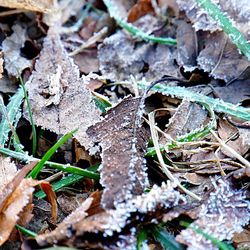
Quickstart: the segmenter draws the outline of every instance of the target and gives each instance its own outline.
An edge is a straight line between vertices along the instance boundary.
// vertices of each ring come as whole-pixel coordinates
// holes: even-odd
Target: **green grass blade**
[[[120,18],[119,13],[119,12],[116,6],[113,6],[113,3],[109,0],[105,0],[102,2],[104,2],[109,12],[110,16],[114,18],[118,24],[120,26],[134,36],[143,40],[168,45],[175,45],[177,44],[176,39],[170,38],[156,37],[152,35],[149,35],[144,32],[133,25]]]
[[[139,250],[148,250],[150,249],[147,242],[148,240],[148,233],[145,229],[141,229],[138,234],[137,237],[137,244],[136,249]]]
[[[233,25],[233,21],[229,19],[227,15],[224,14],[221,10],[219,6],[213,3],[209,0],[195,0],[198,4],[201,7],[205,10],[206,10],[209,15],[210,16],[216,21],[217,25],[221,27],[226,34],[227,34],[229,38],[247,58],[250,62],[250,45],[242,33]]]
[[[32,128],[32,155],[35,155],[36,151],[37,143],[37,139],[36,130],[34,122],[32,113],[30,103],[28,97],[27,91],[24,84],[22,77],[20,75],[19,80],[20,81],[23,91],[25,100],[26,100],[28,110],[30,121]]]
[[[210,235],[206,233],[202,230],[199,228],[193,226],[186,222],[182,221],[181,220],[180,225],[191,229],[196,232],[196,233],[201,235],[205,238],[211,241],[214,246],[218,247],[218,249],[223,250],[234,250],[234,247],[223,242]]]
[[[3,116],[0,125],[0,146],[4,146],[6,142],[8,139],[8,135],[11,129],[10,125],[11,125],[18,120],[15,120],[19,117],[18,114],[21,105],[23,101],[24,95],[22,88],[19,88],[15,94],[11,97],[6,109],[7,110],[7,114],[6,114],[8,118],[7,118]]]
[[[85,178],[85,176],[82,176],[74,174],[70,176],[68,176],[54,183],[52,183],[52,186],[54,191],[58,191],[63,188],[71,185]],[[37,192],[36,191],[35,196],[38,198],[45,198],[46,196],[46,194],[41,190]],[[89,171],[96,172],[99,166],[100,165],[94,165],[96,166],[92,166],[86,169]]]
[[[72,166],[68,164],[62,164],[49,161],[46,161],[44,164],[52,168],[60,170],[68,173],[75,174],[83,176],[87,178],[92,178],[90,179],[98,180],[100,179],[100,175],[91,171],[77,167]],[[17,152],[14,151],[6,148],[0,148],[0,153],[7,155],[14,158],[25,162],[36,161],[40,161],[41,159],[36,158],[32,156],[29,156],[27,153]]]
[[[72,137],[73,135],[77,130],[74,130],[69,133],[63,136],[50,148],[39,162],[35,168],[29,173],[28,177],[32,177],[34,179],[36,178],[38,174],[41,170],[43,167],[45,162],[49,160],[51,157],[61,145],[65,143],[68,139]]]
[[[19,225],[14,226],[17,228],[15,229],[17,229],[22,233],[28,236],[35,238],[37,235],[36,233]]]
[[[183,250],[185,249],[181,244],[176,241],[173,235],[172,235],[161,227],[156,225],[154,225],[153,227],[152,225],[151,231],[156,241],[158,241],[165,250]]]

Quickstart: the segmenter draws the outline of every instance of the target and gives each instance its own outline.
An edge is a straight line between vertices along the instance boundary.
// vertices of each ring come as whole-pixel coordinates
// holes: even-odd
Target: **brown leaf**
[[[19,75],[25,68],[29,68],[31,65],[31,61],[21,56],[20,49],[23,47],[27,37],[26,36],[26,29],[22,28],[20,25],[16,24],[12,26],[12,28],[13,32],[11,36],[7,37],[2,43],[2,49],[4,57],[4,67],[7,71],[10,76],[13,76],[18,77]]]
[[[86,129],[100,120],[100,113],[93,102],[91,92],[85,88],[86,80],[84,76],[80,79],[79,75],[79,71],[63,47],[59,36],[55,30],[50,29],[47,36],[44,41],[43,49],[39,59],[36,63],[36,65],[28,84],[28,91],[34,119],[37,125],[50,130],[58,134],[64,134],[78,128],[78,131],[75,135],[75,137],[83,146],[88,147],[91,141],[86,133]]]
[[[250,203],[246,199],[245,192],[242,190],[238,190],[232,187],[230,183],[221,179],[216,183],[218,184],[214,183],[215,190],[210,193],[208,200],[203,203],[200,211],[198,215],[198,219],[191,224],[193,227],[197,227],[202,230],[206,233],[222,241],[225,240],[231,240],[234,234],[243,230],[243,226],[247,224],[249,219]],[[217,249],[210,241],[205,239],[202,235],[198,234],[191,229],[188,228],[181,231],[181,232],[176,239],[180,242],[188,245],[188,249]]]
[[[51,12],[55,6],[56,5],[54,5],[56,1],[54,0],[42,0],[38,1],[34,0],[24,0],[20,1],[6,0],[1,0],[0,2],[0,6],[2,6],[10,8],[24,9],[33,11],[42,12]]]
[[[27,212],[27,208],[31,208],[32,194],[34,190],[34,186],[40,183],[36,180],[30,179],[24,179],[27,173],[34,167],[36,163],[32,163],[26,166],[13,177],[13,179],[8,182],[0,191],[0,245],[2,245],[9,237],[16,224],[19,220],[26,222],[30,220],[31,216],[29,212]]]
[[[136,135],[134,135],[135,122],[135,118],[139,100],[138,98],[132,98],[130,97],[123,99],[123,101],[113,108],[108,111],[104,121],[101,122],[88,129],[87,133],[94,141],[99,142],[102,148],[102,163],[100,171],[101,171],[101,184],[105,187],[102,199],[102,203],[105,208],[112,208],[118,203],[125,201],[133,195],[142,193],[148,182],[143,158],[145,151],[147,134],[143,128],[138,129]],[[135,142],[137,142],[137,147],[133,149]]]
[[[218,133],[220,137],[223,141],[228,141],[226,144],[232,148],[238,153],[241,155],[244,155],[249,149],[249,145],[243,143],[242,138],[237,136],[238,133],[238,129],[225,120],[221,119],[219,122],[218,131]],[[223,153],[229,157],[233,157],[228,152],[222,149],[221,149]],[[231,140],[227,140],[231,138]]]
[[[134,22],[141,17],[149,13],[154,13],[154,10],[151,3],[151,0],[140,0],[129,10],[128,17],[127,21],[131,23]]]
[[[58,211],[57,210],[57,206],[56,195],[53,189],[51,184],[49,182],[43,181],[40,184],[41,189],[43,190],[46,195],[48,200],[51,205],[51,209],[52,221],[55,225],[57,220],[57,215]]]

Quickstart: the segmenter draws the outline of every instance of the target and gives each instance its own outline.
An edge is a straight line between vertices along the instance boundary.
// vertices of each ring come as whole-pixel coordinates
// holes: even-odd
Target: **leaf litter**
[[[3,37],[1,60],[3,78],[15,83],[19,75],[24,79],[39,144],[35,155],[31,156],[30,118],[26,106],[22,106],[23,93],[20,87],[9,100],[8,92],[2,90],[1,119],[1,151],[8,155],[0,157],[0,245],[10,250],[13,239],[21,249],[34,249],[64,246],[81,249],[139,249],[140,232],[146,232],[146,248],[161,249],[167,246],[178,246],[182,249],[217,249],[228,241],[231,247],[247,246],[246,236],[249,230],[249,95],[249,61],[236,47],[216,22],[193,0],[184,1],[180,0],[97,1],[76,3],[69,0],[38,3],[24,1],[15,12],[4,11],[2,15],[7,16],[10,23],[0,16],[1,33]],[[25,177],[32,168],[33,164],[20,168],[22,162],[43,155],[56,141],[58,136],[71,132],[74,128],[78,130],[73,139],[56,151],[50,164],[53,168],[43,167],[35,180]],[[212,1],[220,6],[248,40],[249,9],[246,1]],[[95,173],[95,181],[76,174],[86,169]],[[27,51],[30,41],[39,52]],[[21,9],[41,11],[47,14],[25,12]],[[183,218],[191,225],[187,228],[183,227]],[[41,199],[38,184],[44,193]],[[20,236],[20,232],[33,237]]]

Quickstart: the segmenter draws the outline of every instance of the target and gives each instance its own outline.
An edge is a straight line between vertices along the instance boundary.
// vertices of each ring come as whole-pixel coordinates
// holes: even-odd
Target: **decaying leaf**
[[[28,83],[28,90],[30,102],[32,109],[33,115],[36,125],[41,126],[58,134],[64,134],[69,132],[73,129],[78,128],[78,132],[74,136],[83,146],[88,147],[90,143],[90,139],[86,134],[86,129],[95,123],[100,120],[99,112],[93,102],[91,92],[85,88],[86,80],[83,75],[80,79],[78,68],[68,56],[66,50],[64,49],[57,31],[51,28],[48,32],[48,36],[44,39],[43,49],[41,52],[40,57],[36,63],[35,68]]]
[[[34,162],[26,166],[13,177],[9,182],[5,184],[5,186],[0,189],[0,229],[1,227],[0,234],[0,246],[8,239],[18,220],[22,219],[27,222],[31,217],[27,216],[28,213],[24,211],[28,205],[32,202],[32,194],[34,190],[34,186],[36,186],[39,182],[35,180],[31,179],[24,179],[25,175],[34,167],[36,163]],[[21,215],[25,216],[25,219],[20,217]]]
[[[92,203],[93,198],[89,198],[57,227],[58,228],[50,233],[37,236],[36,239],[40,246],[45,246],[53,244],[70,245],[74,244],[82,247],[85,246],[89,246],[92,244],[99,244],[98,240],[102,244],[110,244],[115,236],[117,244],[123,239],[116,235],[116,231],[122,235],[123,230],[126,225],[133,224],[134,221],[139,221],[148,213],[156,211],[158,209],[164,209],[172,207],[185,202],[184,196],[179,193],[179,191],[175,190],[176,185],[169,182],[161,184],[161,187],[154,185],[150,191],[134,197],[125,203],[120,203],[115,209],[101,210],[93,215],[89,214],[91,210],[91,203],[95,205],[95,201]],[[132,228],[130,233],[134,235],[136,231],[136,228]],[[131,217],[131,213],[138,213],[137,217]],[[132,247],[135,248],[135,241]]]
[[[197,227],[202,230],[206,233],[222,241],[225,240],[231,240],[235,232],[242,232],[244,226],[248,223],[249,219],[250,205],[249,201],[246,200],[246,196],[244,191],[233,188],[229,182],[224,180],[220,179],[217,184],[214,183],[215,190],[210,193],[208,200],[201,205],[201,209],[198,215],[198,219],[191,224],[193,227]],[[202,235],[198,234],[191,229],[185,229],[178,235],[176,239],[181,242],[187,245],[189,250],[194,249],[217,249],[209,240],[205,239]]]
[[[121,81],[130,79],[130,75],[140,78],[144,76],[150,81],[163,76],[164,75],[173,75],[177,76],[177,68],[174,62],[175,57],[174,52],[174,48],[159,44],[155,45],[144,43],[138,43],[132,38],[123,32],[121,31],[109,37],[104,39],[103,43],[98,48],[98,56],[101,73],[108,79],[116,81]],[[138,26],[143,29],[142,27],[151,27],[151,29],[157,29],[158,23],[154,17],[148,15],[138,19]]]
[[[53,10],[55,2],[55,0],[42,0],[38,1],[32,0],[23,0],[19,1],[7,0],[1,0],[0,2],[0,6],[2,6],[10,8],[24,9],[33,11],[44,12],[49,12]]]
[[[13,32],[11,36],[7,37],[2,43],[2,49],[4,57],[4,67],[7,71],[10,76],[14,76],[18,77],[25,68],[29,68],[31,65],[31,61],[21,56],[21,54],[20,49],[23,47],[26,40],[26,29],[22,28],[20,25],[16,24],[12,26],[12,28]]]
[[[147,134],[143,127],[137,129],[136,135],[134,135],[136,113],[138,105],[139,98],[126,98],[116,106],[108,111],[105,120],[89,128],[87,132],[88,134],[94,141],[99,142],[102,148],[102,164],[100,169],[101,173],[101,184],[105,187],[102,199],[102,203],[105,208],[112,208],[117,204],[125,201],[133,195],[131,194],[141,194],[143,190],[148,184],[146,169],[143,158],[146,148],[146,142]]]

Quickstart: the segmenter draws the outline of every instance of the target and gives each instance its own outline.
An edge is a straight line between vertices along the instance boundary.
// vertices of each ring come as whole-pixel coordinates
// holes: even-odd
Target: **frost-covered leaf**
[[[179,137],[191,132],[202,127],[203,126],[205,122],[207,117],[207,113],[200,105],[193,103],[189,102],[189,101],[184,99],[180,105],[179,106],[167,125],[165,132],[170,135],[173,139],[177,139],[177,137]]]
[[[2,49],[4,57],[4,67],[7,71],[10,76],[14,76],[18,77],[23,70],[23,69],[28,68],[31,66],[31,61],[21,56],[21,51],[19,50],[23,47],[26,40],[26,29],[23,28],[19,25],[17,24],[12,26],[13,33],[2,42]]]
[[[196,64],[196,59],[198,52],[197,35],[194,30],[191,24],[185,20],[178,20],[177,23],[177,32],[176,36],[177,42],[177,61],[179,65],[179,66],[183,66],[185,71],[192,71],[196,68],[197,62]]]
[[[234,46],[223,32],[215,32],[207,35],[205,43],[205,47],[199,54],[197,58],[198,65],[206,72],[208,72],[216,79],[222,79],[226,81],[226,82],[231,80],[239,76],[243,72],[250,66],[250,62],[242,55],[238,51],[235,45]]]
[[[134,235],[136,231],[134,227],[135,223],[142,220],[149,212],[149,217],[151,218],[152,214],[158,210],[171,208],[180,204],[185,203],[185,198],[175,189],[176,185],[172,183],[168,182],[158,186],[154,185],[150,191],[134,197],[125,203],[120,203],[115,209],[101,210],[96,210],[97,213],[91,215],[91,206],[88,210],[92,198],[87,199],[85,202],[60,224],[59,224],[57,229],[49,233],[37,236],[36,239],[39,245],[44,247],[45,246],[53,244],[67,245],[74,244],[74,246],[91,246],[91,244],[110,244],[114,241],[119,247],[113,249],[121,249],[121,246],[128,244],[125,239],[122,238],[124,228],[130,228],[130,234]],[[133,249],[134,249],[137,241],[133,241]],[[133,216],[137,211],[137,217]],[[120,245],[122,241],[124,243]],[[116,234],[118,231],[119,235]]]
[[[17,171],[17,167],[16,166],[11,160],[9,157],[6,157],[0,156],[0,188],[2,187],[12,179],[15,175]]]
[[[201,209],[198,215],[198,219],[191,223],[192,227],[197,227],[206,233],[221,241],[226,240],[231,240],[234,234],[242,231],[244,226],[248,223],[249,219],[250,205],[249,201],[246,200],[246,196],[244,191],[233,188],[229,182],[224,180],[220,179],[217,184],[214,183],[215,190],[210,193],[208,200],[201,205]],[[189,250],[196,249],[217,249],[211,242],[211,241],[205,238],[191,229],[185,229],[177,236],[177,240],[187,245]]]
[[[32,194],[34,190],[34,186],[36,186],[39,182],[35,180],[31,179],[24,179],[27,173],[34,167],[35,163],[32,163],[24,167],[21,171],[20,171],[0,189],[0,245],[2,245],[9,237],[11,233],[19,219],[25,220],[26,222],[28,218],[27,213],[24,212],[25,208],[31,203],[32,199]],[[27,218],[21,218],[21,215]]]
[[[174,48],[163,45],[154,45],[147,43],[139,43],[125,33],[120,31],[107,38],[105,38],[103,42],[98,48],[98,55],[101,73],[108,79],[119,81],[130,79],[130,75],[140,78],[144,76],[150,81],[163,76],[164,75],[177,75],[177,68],[174,62],[175,57],[174,52]],[[136,22],[139,22],[139,26],[157,28],[159,25],[154,17],[148,15],[141,18]]]
[[[133,195],[136,194],[141,194],[148,183],[145,164],[143,157],[145,155],[147,134],[143,127],[137,129],[134,135],[135,127],[136,112],[139,102],[139,98],[126,98],[116,106],[108,111],[105,120],[89,128],[87,132],[90,137],[96,142],[99,142],[102,148],[102,164],[100,169],[101,175],[101,184],[105,187],[102,199],[102,203],[105,208],[112,208],[117,204],[125,201]]]
[[[19,1],[7,0],[1,0],[0,2],[0,6],[2,6],[10,8],[24,9],[33,11],[44,12],[49,12],[53,10],[54,4],[57,1],[53,0],[42,0],[38,1],[34,0],[23,0]]]
[[[84,87],[87,82],[86,77],[80,77],[78,68],[68,56],[66,50],[64,49],[59,36],[56,30],[51,28],[48,32],[48,36],[44,39],[43,49],[41,53],[31,77],[27,83],[30,103],[32,108],[33,115],[36,125],[41,126],[58,134],[64,134],[78,128],[78,131],[75,135],[75,137],[83,146],[88,147],[90,143],[90,139],[86,133],[86,129],[100,120],[99,112],[93,102],[91,92]]]

